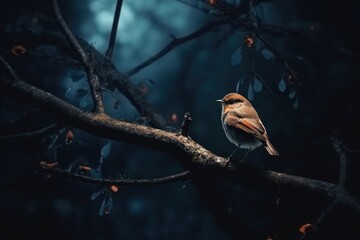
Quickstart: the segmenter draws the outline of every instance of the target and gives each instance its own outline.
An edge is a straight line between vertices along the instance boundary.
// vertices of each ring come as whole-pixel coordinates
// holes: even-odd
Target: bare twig
[[[190,7],[202,12],[207,14],[211,14],[210,13],[209,9],[204,9],[200,7],[199,6],[187,1],[183,0],[174,0],[176,1]]]
[[[32,51],[31,50],[27,52],[28,54],[38,58],[43,58],[43,59],[55,61],[61,63],[65,65],[74,66],[81,66],[81,62],[77,60],[71,59],[73,58],[69,58],[58,56],[54,56],[46,54],[40,52]]]
[[[158,185],[188,179],[190,175],[190,171],[186,171],[176,174],[158,178],[150,179],[130,179],[124,178],[114,179],[100,178],[96,178],[82,174],[71,172],[68,170],[62,169],[55,167],[48,167],[45,165],[40,165],[40,170],[45,173],[49,174],[53,174],[63,176],[68,178],[94,184],[109,186],[114,185]]]
[[[110,39],[109,38],[109,43],[105,58],[107,62],[111,62],[111,60],[115,43],[117,32],[119,20],[120,15],[122,6],[123,0],[117,0],[117,2],[114,17],[113,22]]]
[[[279,62],[283,65],[286,72],[294,79],[297,84],[301,84],[301,83],[294,73],[289,67],[286,61],[285,60],[277,51],[264,37],[259,34],[256,34],[256,38],[262,42],[274,55]],[[231,13],[233,14],[226,14],[233,19],[233,23],[234,23],[239,26],[246,31],[250,32],[254,32],[254,30],[258,30],[253,26],[246,20],[242,20],[238,18],[241,12],[242,11],[239,12],[237,8],[227,4],[226,7],[226,12]],[[224,11],[223,7],[217,5],[216,3],[213,7],[218,9],[219,11],[224,12]],[[250,5],[246,7],[250,8],[252,3],[253,2],[249,1]],[[257,4],[261,2],[260,0]],[[252,9],[250,9],[251,13]]]
[[[213,45],[217,48],[220,47],[233,33],[232,29],[231,31],[226,32],[221,38],[217,40],[217,42]]]
[[[358,149],[353,149],[346,146],[344,146],[344,147],[347,152],[354,153],[360,153],[360,150]]]
[[[192,121],[191,114],[188,112],[187,111],[184,115],[184,117],[181,127],[181,135],[182,135],[186,137],[188,137],[189,128]]]
[[[131,76],[138,72],[149,65],[165,55],[172,50],[178,46],[181,45],[206,33],[209,32],[217,27],[224,25],[229,22],[221,20],[216,20],[218,21],[211,22],[202,27],[188,35],[180,38],[175,38],[171,41],[161,50],[156,54],[151,57],[142,63],[135,67],[129,71],[127,73],[128,76]]]
[[[325,48],[331,51],[336,52],[344,56],[352,58],[358,61],[360,60],[360,56],[352,51],[332,44],[332,41],[328,41],[327,39],[319,37],[315,37],[310,34],[309,30],[305,28],[306,29],[295,29],[288,27],[284,27],[268,24],[262,23],[260,27],[258,28],[258,32],[265,33],[274,37],[281,38],[288,38],[288,37],[299,40],[300,39],[308,42],[315,46],[321,46],[321,48]]]
[[[44,128],[29,132],[24,133],[20,133],[11,135],[4,136],[0,136],[0,141],[4,141],[15,140],[32,138],[36,137],[43,136],[48,133],[50,133],[55,130],[59,128],[59,126],[56,122],[45,127]]]
[[[269,85],[263,78],[256,70],[255,66],[254,55],[253,49],[250,49],[250,61],[252,74],[260,81],[268,92],[273,98],[275,101],[284,111],[286,113],[290,116],[292,116],[289,112],[284,106],[283,102],[281,100],[274,92]]]
[[[332,201],[332,202],[323,212],[316,221],[315,224],[317,227],[323,220],[323,218],[324,220],[326,216],[330,213],[333,208],[337,203],[336,199],[335,201]]]
[[[101,88],[101,90],[107,93],[111,96],[119,103],[120,103],[120,101],[119,97],[117,97],[114,93],[109,90],[105,88]]]
[[[301,84],[301,83],[297,77],[294,73],[295,72],[291,69],[290,68],[285,60],[277,51],[266,39],[259,35],[256,35],[257,40],[258,39],[274,54],[275,58],[276,59],[282,64],[285,70],[294,80],[296,84]]]
[[[330,139],[333,147],[334,149],[337,153],[339,157],[340,163],[339,177],[338,184],[343,187],[346,187],[347,176],[348,166],[348,159],[345,147],[337,134],[338,133],[333,133]]]
[[[337,202],[336,200],[333,200],[329,206],[324,210],[318,218],[312,225],[313,230],[316,231],[319,227],[323,221],[330,213],[333,209]],[[298,239],[302,240],[311,239],[311,237],[313,234],[313,232],[311,232],[307,234],[304,234]]]
[[[74,49],[79,55],[84,67],[86,72],[93,101],[94,107],[93,105],[93,110],[98,113],[104,113],[104,105],[102,100],[99,79],[97,75],[94,70],[94,59],[87,54],[79,43],[77,39],[74,35],[69,28],[62,15],[60,10],[59,5],[57,0],[53,0],[52,2],[55,15],[57,21],[64,33],[66,37]]]

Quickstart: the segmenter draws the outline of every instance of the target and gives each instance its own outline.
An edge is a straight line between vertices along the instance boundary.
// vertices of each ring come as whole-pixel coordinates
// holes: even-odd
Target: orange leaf
[[[58,166],[58,162],[49,163],[42,161],[41,160],[40,165],[42,168],[54,168]]]
[[[173,113],[172,114],[170,118],[170,120],[172,123],[176,123],[178,120],[177,114]]]
[[[26,48],[24,46],[20,45],[15,45],[17,46],[12,47],[11,51],[13,55],[18,56],[24,54],[26,52]]]
[[[117,186],[113,185],[111,185],[110,188],[112,192],[117,192],[119,189]]]
[[[217,2],[217,0],[208,0],[208,3],[211,5],[215,5]]]
[[[250,48],[253,47],[254,43],[254,39],[249,35],[245,38],[244,42],[247,46],[248,47]]]
[[[309,223],[302,225],[299,229],[300,232],[305,235],[316,230],[316,227],[313,225]]]
[[[139,90],[142,95],[146,95],[149,91],[149,89],[146,85],[142,84],[139,84],[138,87]]]
[[[65,137],[65,143],[68,144],[66,145],[71,144],[72,140],[73,142],[74,136],[71,130],[68,130]]]
[[[288,82],[290,85],[294,85],[295,83],[295,81],[294,76],[295,78],[297,73],[296,72],[292,70],[290,75],[289,73],[288,76]]]
[[[79,168],[82,172],[89,172],[91,169],[91,167],[87,166],[80,165]]]

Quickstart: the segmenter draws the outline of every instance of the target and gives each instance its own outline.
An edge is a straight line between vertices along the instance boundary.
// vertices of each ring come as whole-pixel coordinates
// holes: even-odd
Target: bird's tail
[[[264,146],[269,154],[275,156],[279,156],[279,154],[272,144],[271,144],[269,140],[267,140],[265,144],[264,145]]]

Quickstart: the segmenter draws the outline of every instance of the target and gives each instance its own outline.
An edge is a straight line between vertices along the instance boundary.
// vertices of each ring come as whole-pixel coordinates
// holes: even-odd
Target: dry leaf
[[[254,43],[254,39],[249,35],[245,38],[244,42],[247,46],[248,47],[250,48],[253,47]]]
[[[215,5],[217,2],[217,0],[208,0],[208,3],[211,5]]]
[[[139,90],[142,95],[146,95],[149,91],[149,89],[146,85],[142,84],[139,84],[138,87]]]
[[[87,166],[80,165],[79,168],[80,171],[85,172],[89,172],[91,169],[91,167]]]
[[[172,114],[170,118],[170,120],[172,123],[176,123],[178,120],[177,114],[173,113]]]
[[[66,145],[71,144],[72,140],[73,142],[74,136],[71,130],[68,130],[65,137],[65,143],[68,144]]]
[[[41,161],[40,164],[41,167],[44,168],[54,168],[58,166],[58,162],[50,163],[46,163],[48,162]]]
[[[16,56],[18,56],[24,54],[26,52],[26,48],[24,46],[20,45],[18,45],[14,46],[11,50],[12,54]]]
[[[316,230],[316,227],[313,225],[309,223],[302,225],[299,229],[300,232],[305,235]]]
[[[110,188],[112,192],[118,192],[119,188],[117,186],[113,185],[111,185]]]

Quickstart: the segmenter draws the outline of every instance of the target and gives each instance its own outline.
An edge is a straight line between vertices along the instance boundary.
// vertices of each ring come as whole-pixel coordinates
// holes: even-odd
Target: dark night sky
[[[280,27],[281,35],[259,30],[258,34],[270,43],[294,71],[301,85],[290,83],[280,61],[269,59],[268,47],[258,43],[252,51],[243,43],[246,32],[226,26],[183,44],[131,77],[133,84],[144,90],[148,101],[168,120],[175,114],[178,120],[170,124],[179,129],[184,112],[191,112],[193,120],[190,131],[191,138],[214,153],[226,158],[235,148],[226,138],[221,127],[220,116],[221,108],[215,101],[230,92],[237,91],[250,99],[249,91],[253,91],[251,102],[257,110],[268,132],[271,141],[280,153],[279,158],[270,157],[262,147],[252,151],[246,159],[246,163],[267,169],[332,182],[337,182],[339,165],[336,153],[331,147],[330,136],[335,130],[349,149],[360,149],[358,103],[360,50],[357,29],[359,18],[357,1],[343,1],[275,0],[262,3],[253,7],[260,29]],[[12,141],[0,141],[0,155],[2,166],[0,170],[0,239],[48,238],[59,239],[232,239],[228,229],[237,229],[240,234],[234,239],[265,239],[269,235],[276,239],[300,239],[298,229],[302,224],[316,220],[330,203],[313,194],[289,189],[251,189],[220,182],[210,176],[205,176],[206,188],[217,200],[205,199],[190,180],[152,187],[120,187],[118,192],[112,194],[114,204],[109,215],[98,216],[103,195],[93,201],[89,199],[100,187],[59,177],[46,178],[42,175],[34,173],[40,161],[56,159],[63,168],[84,163],[97,169],[101,156],[105,157],[102,167],[103,176],[140,178],[166,176],[182,171],[174,156],[136,146],[101,138],[73,128],[74,140],[70,145],[64,144],[65,131],[39,139]],[[41,36],[60,29],[53,21],[50,0],[29,1],[13,0],[0,3],[0,54],[10,62],[21,78],[77,106],[88,109],[92,106],[84,73],[80,67],[61,63],[52,57],[37,57],[35,52],[52,56],[71,57],[65,50],[46,44],[37,47],[31,44],[32,36]],[[125,73],[158,52],[175,37],[183,37],[211,21],[224,17],[203,12],[174,0],[124,0],[113,60],[114,66]],[[91,44],[101,53],[106,53],[116,0],[80,0],[76,1],[60,1],[61,9],[66,20],[75,34]],[[24,101],[0,90],[0,136],[38,129],[54,121],[54,117]],[[335,206],[310,239],[329,239],[335,236],[339,239],[356,239],[359,214],[342,206]],[[107,111],[111,116],[128,121],[141,121],[141,116],[121,93],[110,89],[120,101],[119,108],[114,108],[115,97],[107,93],[103,94]],[[359,197],[356,173],[360,166],[357,152],[350,152],[349,189]],[[208,202],[218,202],[231,218],[231,222],[214,217],[208,207]],[[253,52],[255,70],[271,91],[251,78],[251,51]],[[17,45],[25,46],[27,52],[16,57],[10,50]],[[206,4],[196,0],[187,0],[200,8],[213,12]],[[235,158],[240,159],[245,151],[237,151]],[[234,0],[227,2],[244,4],[245,0]],[[240,55],[235,52],[242,46]]]

